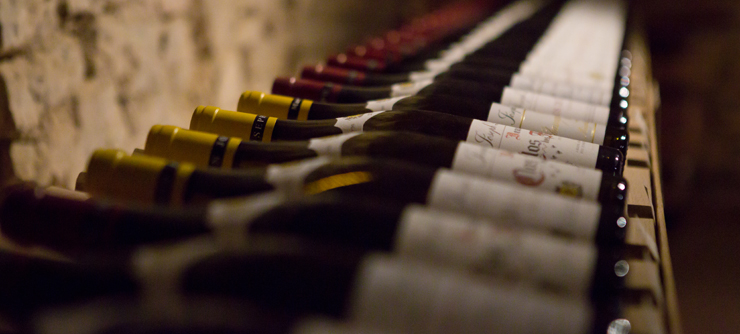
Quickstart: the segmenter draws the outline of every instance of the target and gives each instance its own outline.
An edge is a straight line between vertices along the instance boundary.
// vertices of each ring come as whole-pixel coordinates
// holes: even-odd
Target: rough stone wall
[[[106,0],[0,0],[0,159],[3,177],[11,175],[49,185],[73,186],[77,173],[82,171],[91,152],[99,147],[114,147],[130,151],[143,145],[148,130],[152,125],[163,123],[187,127],[192,110],[199,105],[215,105],[227,109],[234,108],[242,90],[269,91],[272,80],[277,75],[294,74],[301,65],[313,63],[371,34],[396,25],[405,17],[425,10],[426,0],[396,2],[392,0]]]

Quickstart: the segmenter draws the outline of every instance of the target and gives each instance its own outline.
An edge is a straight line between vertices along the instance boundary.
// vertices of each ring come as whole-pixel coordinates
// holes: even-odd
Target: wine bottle
[[[191,210],[192,217],[184,216],[181,211],[158,208],[141,209],[122,207],[115,211],[108,209],[105,204],[94,200],[82,201],[45,192],[42,188],[25,187],[8,190],[5,199],[0,203],[2,232],[12,231],[11,238],[78,256],[93,252],[113,253],[154,242],[171,241],[212,233],[224,248],[241,248],[256,236],[292,236],[325,244],[335,244],[367,251],[391,252],[398,256],[455,268],[483,277],[505,278],[539,286],[564,294],[590,295],[594,300],[622,288],[622,278],[613,274],[613,267],[621,258],[619,240],[615,239],[615,226],[581,226],[582,230],[573,231],[576,227],[566,226],[547,231],[528,230],[523,228],[532,226],[509,220],[492,221],[413,205],[396,204],[374,199],[351,196],[311,196],[287,202],[278,194],[272,193],[237,199],[211,201],[207,207]],[[558,232],[565,230],[586,240],[566,238],[542,232]],[[24,208],[38,209],[43,212],[24,221]],[[55,214],[69,216],[60,222]],[[103,209],[93,215],[88,213],[97,209]],[[598,248],[590,240],[600,241]],[[33,197],[33,190],[42,196]]]
[[[558,297],[525,287],[514,287],[505,283],[482,282],[458,271],[380,255],[369,255],[333,245],[319,245],[305,242],[280,240],[279,248],[253,238],[255,245],[244,251],[219,251],[208,245],[182,244],[167,248],[147,248],[138,250],[121,262],[97,265],[56,262],[2,253],[0,264],[3,268],[2,303],[20,314],[19,306],[27,306],[26,311],[63,302],[79,301],[90,297],[120,293],[128,295],[143,293],[144,300],[155,300],[154,296],[167,298],[171,295],[221,297],[253,304],[270,311],[291,314],[317,314],[346,320],[359,325],[394,332],[403,331],[418,323],[418,316],[435,318],[444,313],[445,322],[429,327],[432,322],[425,321],[424,329],[436,332],[460,331],[468,333],[490,333],[492,328],[518,328],[527,333],[538,330],[529,326],[521,328],[522,318],[536,317],[536,324],[556,333],[583,333],[596,326],[599,331],[619,315],[619,309],[611,308],[611,299],[593,304],[587,300]],[[402,316],[413,311],[417,316],[412,318]]]
[[[0,255],[0,269],[2,273],[0,277],[0,310],[22,326],[29,318],[32,313],[43,307],[49,307],[106,295],[116,295],[128,293],[137,289],[139,285],[135,280],[130,277],[121,275],[116,271],[104,267],[78,266],[69,261],[47,259],[1,250]]]
[[[437,81],[422,81],[382,88],[349,87],[331,83],[318,82],[310,80],[290,78],[276,78],[273,87],[273,93],[299,98],[304,98],[322,102],[366,102],[370,99],[378,99],[391,96],[396,97],[410,95],[416,96],[396,102],[392,108],[403,109],[415,108],[416,100],[431,96],[446,95],[452,98],[461,99],[475,99],[488,102],[488,109],[456,113],[470,118],[472,113],[479,114],[488,113],[490,118],[490,102],[508,106],[521,108],[540,113],[571,119],[597,123],[612,127],[622,126],[618,119],[623,115],[618,111],[613,115],[608,107],[594,105],[576,101],[523,91],[504,86],[483,84],[469,81],[453,79],[445,79]]]
[[[451,98],[462,99],[478,99],[480,107],[475,110],[468,110],[466,114],[461,115],[469,117],[473,114],[482,114],[485,110],[486,102],[500,103],[504,105],[522,108],[532,111],[559,116],[575,120],[582,120],[606,125],[612,127],[623,127],[627,121],[621,108],[611,109],[605,106],[592,104],[519,90],[501,85],[494,85],[465,80],[446,78],[434,81],[429,80],[405,83],[382,87],[355,87],[304,79],[288,78],[277,78],[274,82],[272,90],[274,94],[283,95],[322,102],[341,103],[358,103],[390,97],[402,97],[410,95],[416,95],[413,99],[397,101],[393,107],[398,109],[415,108],[419,98],[433,97],[437,95],[446,95]],[[490,98],[496,96],[500,98]]]
[[[183,275],[183,287],[189,291],[235,296],[278,308],[287,308],[292,311],[318,313],[391,332],[462,333],[603,333],[620,314],[618,305],[613,302],[591,304],[582,300],[557,298],[530,289],[484,283],[455,271],[378,255],[353,259],[336,254],[318,256],[306,253],[292,256],[235,256],[206,258],[186,270]]]
[[[192,210],[184,209],[172,210],[132,205],[125,206],[92,199],[84,199],[71,191],[61,192],[40,188],[30,182],[4,187],[0,207],[0,229],[4,235],[23,245],[40,245],[74,256],[78,256],[89,250],[104,251],[113,251],[142,244],[179,239],[209,232],[208,228],[201,223],[205,219],[201,210]]]
[[[368,73],[322,65],[304,67],[301,73],[301,78],[344,85],[358,86],[370,88],[374,86],[390,86],[390,95],[393,96],[395,91],[399,92],[406,92],[402,88],[410,86],[414,83],[449,78],[477,82],[505,85],[515,89],[584,102],[597,105],[610,106],[613,94],[611,90],[574,84],[570,84],[529,75],[524,75],[508,69],[493,69],[473,67],[461,62],[450,67],[447,71],[440,73],[432,71],[398,74],[387,74]],[[292,93],[282,93],[282,95],[296,96]],[[273,93],[280,94],[276,92],[273,87]],[[382,87],[383,91],[389,88]]]
[[[578,121],[597,124],[605,128],[615,129],[611,132],[625,132],[627,118],[622,115],[622,111],[611,113],[608,108],[584,103],[516,90],[508,87],[500,89],[507,98],[503,104],[473,97],[461,98],[451,95],[460,90],[464,90],[466,86],[443,85],[432,88],[440,94],[421,95],[369,101],[367,103],[345,104],[322,103],[309,100],[249,91],[244,93],[240,98],[237,110],[242,112],[262,114],[273,117],[304,120],[309,119],[322,119],[352,116],[370,111],[401,110],[426,110],[452,114],[476,119],[494,121],[497,117],[502,107],[510,107],[529,110],[527,118],[536,123],[551,122],[554,118]],[[534,105],[544,112],[538,112],[531,109],[516,107]],[[478,91],[487,91],[487,87],[478,87]],[[518,102],[508,102],[513,99]]]
[[[256,99],[240,104],[240,112],[227,111],[214,107],[201,106],[195,109],[189,129],[215,133],[247,139],[246,133],[250,133],[249,139],[265,141],[300,140],[351,132],[389,130],[414,132],[484,145],[514,151],[522,150],[520,139],[546,141],[568,139],[614,148],[624,153],[628,145],[628,135],[626,131],[608,128],[598,124],[575,121],[498,105],[492,106],[492,122],[488,122],[449,114],[411,109],[399,111],[378,111],[331,119],[307,121],[292,121],[293,114],[297,114],[299,119],[305,119],[311,110],[323,115],[332,110],[323,109],[327,104],[314,103],[310,101],[262,94],[262,99]],[[259,136],[250,135],[256,121],[271,125],[267,131],[258,130]],[[251,111],[276,117],[258,116],[248,113]],[[571,142],[562,146],[577,146],[577,143]],[[292,102],[287,107],[285,102]],[[269,137],[263,133],[269,133]]]
[[[566,164],[581,166],[585,174],[593,173],[595,168],[609,176],[621,176],[624,160],[619,151],[595,145],[588,147],[594,151],[584,151],[585,142],[575,141],[558,142],[554,141],[541,142],[549,138],[542,136],[536,139],[516,138],[521,132],[512,133],[521,151],[502,150],[471,143],[460,142],[443,138],[407,132],[374,131],[365,133],[353,132],[341,135],[317,138],[308,141],[298,142],[263,143],[243,141],[239,138],[182,129],[174,126],[154,125],[149,133],[143,153],[181,162],[193,163],[199,167],[246,168],[322,156],[340,157],[345,156],[363,156],[395,159],[428,166],[450,168],[458,172],[490,176],[497,174],[494,170],[514,159],[523,164],[525,160],[535,159],[536,164],[545,160],[559,166]],[[472,167],[468,159],[474,159],[483,165]],[[563,166],[560,171],[575,170],[572,166]],[[225,150],[213,149],[225,145]]]
[[[192,203],[201,203],[215,197],[229,197],[256,193],[274,189],[272,185],[265,180],[265,170],[244,170],[237,174],[215,170],[204,171],[196,169],[195,165],[187,163],[176,163],[167,160],[138,155],[130,156],[119,150],[107,149],[94,151],[88,163],[87,171],[80,174],[78,181],[79,190],[86,191],[94,197],[107,197],[128,203],[157,204],[179,206]]]
[[[291,198],[322,193],[355,194],[378,197],[401,203],[419,203],[446,210],[494,219],[501,217],[543,226],[556,226],[566,222],[571,226],[589,226],[602,220],[606,226],[618,226],[617,233],[623,235],[624,220],[623,215],[627,185],[624,181],[600,191],[607,200],[602,200],[600,205],[595,202],[541,191],[493,180],[391,161],[346,158],[332,161],[325,158],[310,159],[299,163],[236,171],[198,170],[198,180],[187,180],[187,173],[179,170],[176,164],[160,158],[144,156],[127,157],[118,150],[99,150],[94,153],[88,166],[85,190],[96,198],[109,198],[120,201],[132,201],[170,205],[174,203],[201,204],[208,199],[249,195],[274,189]],[[175,170],[175,175],[184,175],[181,182],[188,187],[174,187],[172,182],[158,176],[165,169],[155,170],[152,165],[166,166]],[[561,190],[572,194],[577,186],[565,184]],[[155,192],[168,195],[156,197],[148,195]],[[104,184],[104,179],[117,179]]]
[[[310,317],[272,310],[248,302],[240,301],[227,297],[195,296],[180,296],[175,300],[158,301],[156,304],[140,298],[125,297],[111,298],[98,298],[81,303],[45,310],[34,316],[30,326],[35,334],[112,334],[116,333],[141,334],[148,333],[189,334],[224,333],[241,334],[302,334],[351,333],[374,334],[375,332],[326,318]]]

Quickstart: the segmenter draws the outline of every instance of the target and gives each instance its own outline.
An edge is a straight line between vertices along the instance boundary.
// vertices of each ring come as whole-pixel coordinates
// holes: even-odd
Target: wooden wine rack
[[[632,54],[632,65],[630,79],[630,94],[628,98],[630,123],[629,127],[630,139],[624,175],[629,184],[626,213],[628,218],[627,234],[628,260],[630,270],[626,281],[629,303],[625,316],[631,323],[631,333],[640,334],[652,334],[663,333],[678,334],[682,333],[678,309],[678,304],[669,249],[665,219],[658,147],[656,117],[660,102],[657,83],[652,78],[650,58],[644,35],[636,31],[630,37],[628,47]]]

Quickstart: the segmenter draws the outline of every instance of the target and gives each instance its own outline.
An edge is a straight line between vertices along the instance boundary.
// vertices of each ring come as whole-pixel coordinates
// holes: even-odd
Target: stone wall
[[[397,25],[406,17],[426,11],[429,2],[421,0],[401,2],[390,0],[210,0],[0,0],[0,160],[3,179],[11,175],[49,185],[73,186],[77,174],[85,168],[86,160],[95,148],[114,147],[130,151],[143,145],[147,131],[152,125],[160,123],[187,126],[193,109],[199,105],[215,105],[227,109],[235,108],[239,93],[244,90],[269,90],[275,75],[295,74],[300,65],[314,63],[372,34]]]

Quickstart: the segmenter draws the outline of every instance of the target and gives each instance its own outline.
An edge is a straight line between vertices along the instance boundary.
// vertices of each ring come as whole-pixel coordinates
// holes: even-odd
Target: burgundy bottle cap
[[[393,45],[382,43],[367,43],[369,44],[350,47],[345,53],[349,56],[354,56],[362,58],[381,60],[387,63],[399,62],[404,55],[399,51],[403,49],[403,45]]]
[[[328,59],[327,64],[333,66],[344,68],[353,69],[362,71],[377,72],[381,72],[386,69],[386,65],[384,62],[374,59],[370,59],[362,58],[354,56],[349,56],[346,54],[338,54],[340,55],[333,56]]]
[[[363,86],[366,75],[362,72],[355,70],[322,65],[318,65],[314,66],[305,66],[301,73],[301,79],[307,79],[344,84],[358,86]]]
[[[342,88],[342,85],[327,82],[305,79],[299,79],[292,77],[288,78],[282,77],[284,78],[276,78],[273,83],[272,92],[274,94],[283,95],[300,98],[312,100],[320,102],[336,102],[338,95]]]

